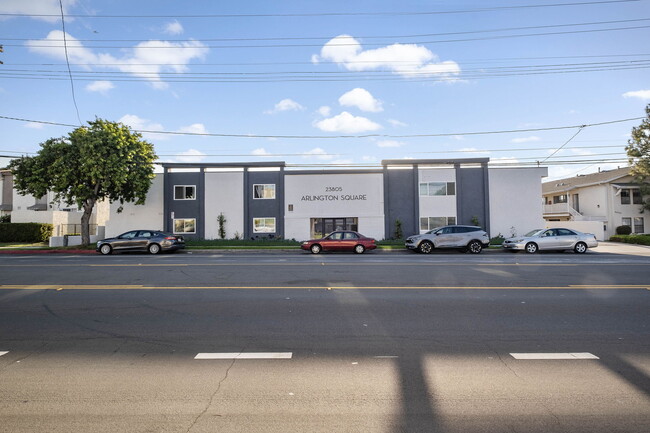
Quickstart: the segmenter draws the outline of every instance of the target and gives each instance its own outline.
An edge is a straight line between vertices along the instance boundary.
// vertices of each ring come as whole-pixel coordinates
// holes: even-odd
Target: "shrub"
[[[632,227],[628,225],[623,225],[616,227],[616,234],[619,235],[630,235],[632,232]]]
[[[53,231],[53,224],[29,223],[4,223],[0,225],[0,242],[47,242]]]
[[[490,245],[502,245],[505,239],[505,238],[500,232],[498,235],[490,239]]]
[[[11,221],[11,214],[7,214],[0,216],[0,223],[10,223]]]
[[[615,235],[610,237],[610,241],[617,242],[642,245],[650,245],[650,235],[638,234],[632,234],[630,235]]]

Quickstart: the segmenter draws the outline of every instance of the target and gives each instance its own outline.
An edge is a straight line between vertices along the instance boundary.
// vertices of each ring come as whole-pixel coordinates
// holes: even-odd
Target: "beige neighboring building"
[[[0,216],[10,215],[13,207],[13,176],[11,170],[0,170]]]
[[[650,223],[648,214],[642,212],[642,198],[640,188],[630,174],[631,166],[542,183],[542,188],[544,208],[543,216],[549,226],[563,226],[593,233],[602,240],[607,239],[614,234],[617,226],[628,225],[632,228],[632,233],[650,233]],[[594,228],[602,226],[602,239]]]

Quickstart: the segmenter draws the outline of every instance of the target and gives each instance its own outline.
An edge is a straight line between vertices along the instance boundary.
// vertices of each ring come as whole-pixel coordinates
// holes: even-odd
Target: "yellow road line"
[[[0,285],[0,290],[184,290],[188,289],[193,290],[258,290],[281,289],[314,290],[439,290],[610,290],[633,289],[643,289],[650,290],[650,285],[592,285],[540,286],[155,286],[133,285],[60,285],[53,284],[49,285]]]

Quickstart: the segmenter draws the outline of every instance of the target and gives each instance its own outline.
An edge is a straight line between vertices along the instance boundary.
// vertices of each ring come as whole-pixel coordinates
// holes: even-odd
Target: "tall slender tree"
[[[36,156],[25,156],[11,161],[9,168],[14,172],[14,186],[21,195],[30,194],[40,198],[49,191],[55,192],[55,200],[64,202],[69,205],[76,204],[83,212],[81,223],[82,244],[86,245],[90,244],[89,225],[92,212],[97,202],[106,199],[112,202],[143,204],[154,176],[153,162],[157,159],[152,144],[142,139],[141,135],[132,131],[125,125],[100,119],[95,119],[69,133],[67,137],[51,138],[44,142]]]

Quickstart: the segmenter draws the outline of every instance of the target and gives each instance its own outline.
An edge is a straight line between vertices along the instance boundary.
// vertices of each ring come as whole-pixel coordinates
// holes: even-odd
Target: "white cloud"
[[[389,119],[388,121],[392,126],[397,127],[404,127],[408,126],[407,124],[398,120],[393,119]]]
[[[271,154],[268,152],[263,148],[257,148],[259,149],[254,149],[251,153],[252,155],[259,156],[268,156]]]
[[[176,20],[173,21],[166,24],[164,29],[164,33],[172,35],[179,35],[183,33],[184,29],[182,25]]]
[[[177,162],[190,163],[196,163],[200,162],[204,160],[206,156],[206,154],[198,150],[194,149],[189,149],[189,150],[180,154],[176,158]]]
[[[105,95],[112,89],[116,86],[110,81],[94,81],[86,86],[85,89],[91,92],[96,92]]]
[[[0,13],[5,14],[22,14],[34,16],[32,18],[53,23],[60,21],[60,5],[58,0],[2,0],[0,3]],[[77,3],[77,0],[63,0],[63,4],[64,12],[69,13],[71,8]],[[65,21],[72,21],[74,17],[67,17]],[[55,15],[45,17],[36,15]]]
[[[397,43],[389,46],[364,51],[360,43],[350,35],[339,35],[326,43],[322,48],[319,56],[312,56],[312,62],[317,63],[322,60],[334,62],[351,71],[363,71],[383,69],[391,71],[404,77],[435,77],[448,81],[454,81],[461,71],[459,65],[453,61],[446,61],[440,62],[437,56],[425,47],[414,44],[401,44]]]
[[[279,112],[292,111],[301,111],[305,109],[302,105],[297,102],[290,99],[283,99],[275,105],[272,110],[268,110],[263,113],[268,114],[274,114]]]
[[[363,156],[362,157],[362,161],[370,163],[376,162],[378,161],[377,157],[373,156],[369,156],[365,155]]]
[[[330,116],[331,112],[331,108],[328,106],[321,106],[318,110],[318,112],[321,116],[326,117]]]
[[[379,112],[383,111],[382,102],[374,98],[370,92],[362,88],[356,88],[342,95],[339,99],[340,105],[345,106],[356,107],[363,111],[370,112]]]
[[[45,124],[33,122],[29,122],[24,125],[26,128],[35,129],[43,129],[45,125]]]
[[[314,126],[323,131],[330,132],[357,133],[377,130],[382,128],[380,125],[364,117],[354,116],[348,112],[345,111],[340,114],[331,118],[328,118],[314,123]]]
[[[517,144],[524,143],[541,141],[541,138],[537,136],[528,136],[530,137],[526,137],[516,138],[511,140],[511,143],[515,143]]]
[[[332,155],[327,154],[327,152],[321,148],[315,148],[309,151],[305,152],[304,151],[303,157],[306,158],[315,158],[321,160],[330,160],[334,158],[334,156]]]
[[[122,123],[128,126],[132,129],[138,131],[164,131],[164,126],[158,123],[151,122],[147,119],[142,118],[136,115],[127,114],[118,119],[118,122]],[[157,134],[154,132],[144,132],[142,134],[144,138],[149,139],[164,140],[169,138],[168,136],[161,134]]]
[[[200,123],[197,123],[179,128],[178,132],[184,133],[201,134],[207,134],[208,132],[204,125]]]
[[[205,45],[198,41],[192,41],[177,43],[153,40],[142,42],[126,52],[123,56],[118,58],[106,53],[97,53],[84,47],[82,43],[72,36],[66,33],[66,38],[70,62],[82,65],[90,70],[96,67],[117,70],[149,81],[154,88],[161,89],[166,89],[169,85],[162,80],[160,73],[165,71],[180,72],[185,72],[189,70],[187,66],[193,59],[203,59],[209,51]],[[25,43],[32,52],[60,60],[65,60],[65,51],[61,41],[64,35],[62,31],[56,30],[50,32],[46,38],[41,40],[31,40]]]
[[[640,90],[638,91],[632,91],[624,93],[623,96],[625,98],[637,98],[643,100],[650,100],[650,90]]]
[[[377,142],[377,146],[380,147],[384,148],[393,147],[400,147],[405,145],[405,143],[403,142],[398,141],[394,140],[383,140]]]

